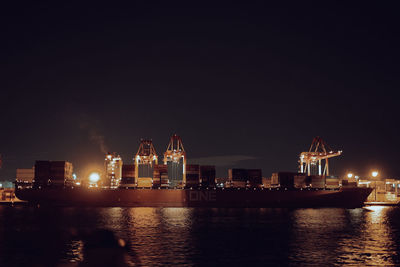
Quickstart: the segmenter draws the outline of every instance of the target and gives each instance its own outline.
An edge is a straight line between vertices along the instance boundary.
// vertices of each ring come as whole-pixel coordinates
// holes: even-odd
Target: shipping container
[[[34,168],[29,168],[31,169],[17,169],[16,172],[16,181],[22,183],[32,183],[34,179],[35,175],[35,172]]]
[[[123,164],[122,166],[122,170],[121,177],[124,178],[134,178],[135,176],[135,165],[133,164]]]
[[[290,189],[294,188],[294,176],[299,174],[300,173],[290,172],[276,172],[278,173],[273,173],[271,177],[271,186],[275,187],[279,186],[282,188],[286,188]]]
[[[326,188],[329,189],[336,189],[340,187],[340,180],[337,178],[328,178],[327,176],[326,181]]]
[[[297,188],[306,188],[310,187],[310,181],[309,177],[303,174],[297,174],[299,175],[294,175],[294,187]]]
[[[260,169],[248,169],[247,172],[248,181],[248,185],[251,187],[257,187],[261,185],[262,183],[262,170]]]
[[[138,178],[138,183],[137,187],[142,188],[151,188],[153,186],[152,182],[152,178],[146,177],[148,178]]]
[[[204,166],[200,166],[200,178],[201,186],[206,187],[214,187],[215,185],[215,181],[216,173],[215,166],[206,165]]]
[[[186,172],[192,172],[190,171],[199,172],[200,166],[196,164],[187,164],[186,167]]]
[[[157,188],[161,186],[161,178],[159,177],[157,178],[153,178],[153,188]]]
[[[342,180],[342,186],[345,187],[357,187],[357,182],[350,181],[346,179]]]
[[[38,187],[57,186],[73,186],[73,176],[72,178],[73,169],[72,164],[68,162],[64,161],[36,161],[35,164],[34,178],[34,182],[33,187],[38,188]]]
[[[230,181],[246,181],[248,180],[248,176],[247,171],[246,169],[229,169],[228,172],[228,176]]]
[[[247,185],[247,181],[231,181],[230,184],[231,187],[238,188],[245,188]]]
[[[310,187],[318,189],[324,189],[326,181],[325,180],[325,176],[313,175],[312,176],[308,176],[308,177],[310,180]]]

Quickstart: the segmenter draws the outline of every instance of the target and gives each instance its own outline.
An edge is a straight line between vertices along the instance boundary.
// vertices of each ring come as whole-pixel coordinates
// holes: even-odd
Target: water
[[[356,265],[400,265],[400,208],[375,206],[361,209],[218,209],[192,208],[51,208],[19,206],[14,207],[0,206],[0,266],[76,266],[91,259],[102,259],[110,255],[121,255],[120,260],[125,265],[159,266],[170,265],[200,266],[233,265],[237,266],[294,265],[314,265],[318,266],[351,264]],[[95,229],[106,229],[111,231],[117,238],[125,241],[125,249],[104,248],[105,243],[95,238],[93,243],[98,245],[91,255],[84,250],[85,242],[88,247],[89,237],[93,238]]]

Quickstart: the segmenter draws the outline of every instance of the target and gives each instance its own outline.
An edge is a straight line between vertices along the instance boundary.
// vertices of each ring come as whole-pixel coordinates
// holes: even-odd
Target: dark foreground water
[[[319,266],[351,264],[356,265],[400,265],[400,208],[375,206],[361,209],[213,209],[185,208],[51,208],[18,206],[14,207],[0,206],[0,266],[77,266],[81,264],[127,266],[139,265],[144,266],[176,265],[197,266],[210,266],[313,265]],[[110,231],[95,231],[101,229]]]

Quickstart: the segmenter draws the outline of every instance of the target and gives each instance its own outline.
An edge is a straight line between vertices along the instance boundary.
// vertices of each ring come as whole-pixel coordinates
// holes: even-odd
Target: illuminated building
[[[135,183],[139,187],[152,187],[153,183],[153,177],[154,167],[158,162],[158,157],[155,149],[152,143],[152,140],[142,139],[134,160],[135,162],[135,179],[136,179]]]
[[[172,187],[178,187],[176,186],[184,187],[186,183],[186,155],[181,138],[175,134],[171,137],[166,151],[164,154],[164,164],[167,165],[168,172],[169,186]]]
[[[109,153],[106,155],[105,162],[105,174],[102,186],[106,188],[111,188],[113,189],[118,188],[121,179],[122,173],[122,160],[120,156],[116,156],[116,155],[115,151],[114,153]]]

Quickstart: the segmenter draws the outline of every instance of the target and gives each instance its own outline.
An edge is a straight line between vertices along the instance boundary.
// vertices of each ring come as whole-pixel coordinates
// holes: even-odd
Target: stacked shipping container
[[[200,182],[202,187],[213,187],[215,186],[215,182],[216,174],[215,166],[205,165],[207,166],[200,166]]]
[[[186,167],[186,187],[198,187],[200,182],[200,167],[199,165],[189,164]]]
[[[285,188],[291,189],[294,188],[294,177],[299,174],[298,173],[292,172],[276,172],[278,173],[273,173],[271,177],[271,186],[275,187],[279,186]]]
[[[154,165],[153,182],[153,187],[157,188],[160,187],[168,187],[168,180],[167,169],[167,165],[160,164],[158,165]]]
[[[133,164],[126,164],[122,165],[122,170],[120,186],[122,188],[132,188],[136,186],[135,175],[135,165]]]
[[[35,166],[35,172],[34,170],[35,175],[33,187],[36,188],[47,187],[51,186],[52,187],[56,187],[73,186],[73,178],[72,176],[73,168],[71,163],[64,161],[36,161]]]
[[[260,169],[229,169],[228,172],[229,177],[228,180],[230,184],[230,186],[235,187],[257,187],[261,186],[262,182],[262,170]]]
[[[153,187],[157,188],[160,187],[164,187],[164,188],[169,186],[168,180],[167,165],[161,164],[154,166],[154,170]]]

